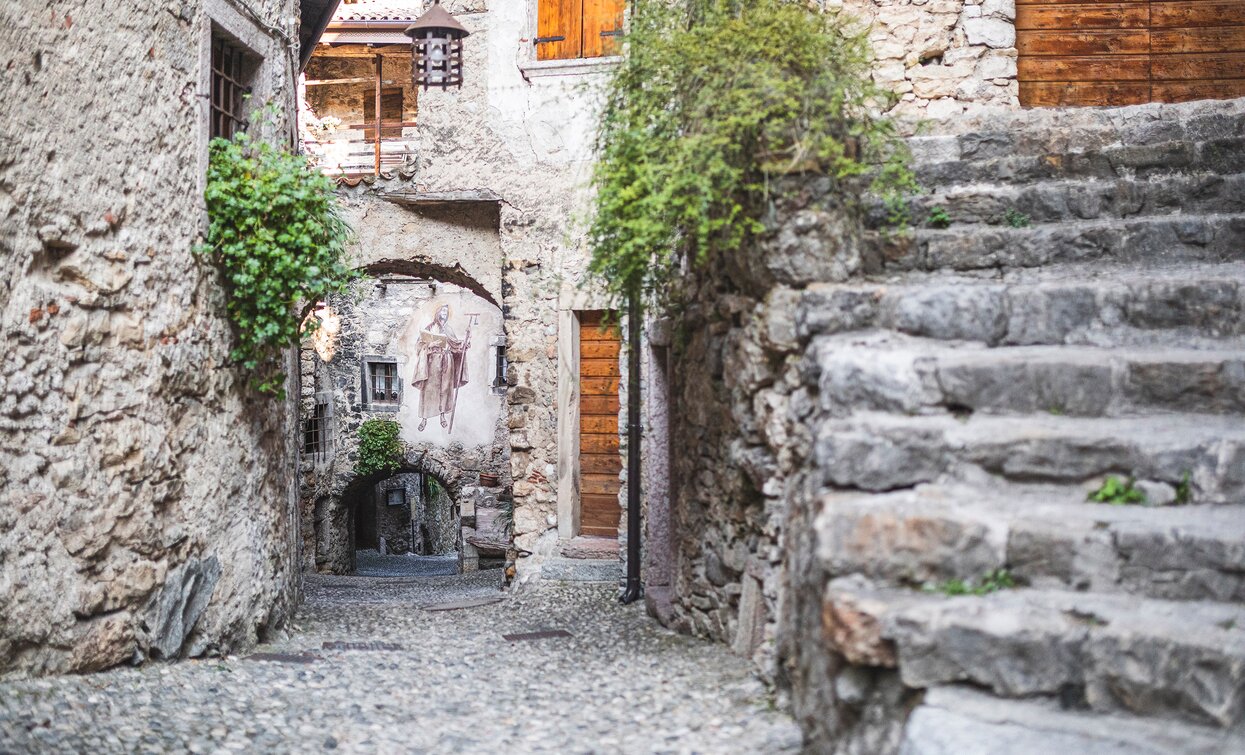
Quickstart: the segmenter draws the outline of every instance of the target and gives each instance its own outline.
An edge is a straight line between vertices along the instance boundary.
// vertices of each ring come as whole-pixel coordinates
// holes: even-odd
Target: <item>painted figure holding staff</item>
[[[450,308],[447,304],[439,307],[432,321],[420,331],[415,358],[415,372],[411,384],[421,391],[418,412],[421,419],[418,430],[423,432],[429,419],[436,417],[443,428],[452,431],[459,389],[468,383],[467,356],[471,335],[471,328],[469,323],[465,336],[459,340],[449,324]]]

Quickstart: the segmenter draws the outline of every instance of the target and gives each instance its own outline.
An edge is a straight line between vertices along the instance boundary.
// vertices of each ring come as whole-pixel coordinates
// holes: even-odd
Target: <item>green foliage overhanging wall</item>
[[[253,384],[262,392],[284,397],[284,375],[280,367],[281,348],[296,343],[300,335],[300,304],[309,305],[333,293],[342,293],[355,275],[346,262],[345,252],[351,231],[339,215],[332,181],[309,167],[304,157],[249,138],[244,132],[232,140],[214,139],[209,146],[210,156],[205,196],[210,222],[206,243],[198,251],[209,256],[222,272],[227,292],[227,312],[239,339],[230,357],[254,373]]]
[[[801,171],[819,171],[837,178],[843,191],[858,191],[854,177],[872,175],[863,183],[897,209],[917,186],[906,164],[908,154],[891,121],[881,115],[893,97],[870,82],[870,55],[863,32],[841,15],[810,10],[805,3],[780,0],[639,0],[630,23],[626,54],[608,89],[596,142],[598,160],[593,178],[597,204],[588,237],[593,251],[591,268],[617,300],[633,289],[661,297],[681,263],[703,264],[714,255],[738,251],[763,228],[761,221],[770,177]]]
[[[393,472],[400,468],[402,451],[400,437],[400,424],[394,420],[370,419],[361,424],[357,432],[359,440],[359,458],[356,465],[356,474],[364,476],[379,472]]]

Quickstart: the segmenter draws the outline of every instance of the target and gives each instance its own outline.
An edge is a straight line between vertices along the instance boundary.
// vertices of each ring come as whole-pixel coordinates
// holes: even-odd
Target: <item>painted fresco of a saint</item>
[[[438,418],[442,427],[452,430],[454,416],[459,389],[469,382],[466,360],[470,339],[470,328],[463,339],[458,338],[449,324],[450,310],[449,305],[441,305],[432,321],[420,331],[414,363],[415,367],[412,385],[420,390],[418,412],[421,419],[417,430],[423,431],[431,418]]]

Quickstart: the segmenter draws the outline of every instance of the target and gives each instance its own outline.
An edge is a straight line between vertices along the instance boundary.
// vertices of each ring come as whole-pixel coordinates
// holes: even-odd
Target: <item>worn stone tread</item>
[[[1033,224],[1109,219],[1127,219],[1144,216],[1183,214],[1245,213],[1245,173],[1224,174],[1217,171],[1122,178],[1057,178],[1018,185],[1011,185],[988,182],[937,186],[928,193],[912,198],[909,203],[909,216],[912,224],[920,228],[930,228],[930,213],[939,207],[949,220],[951,228],[1009,225],[1009,211],[1023,214]],[[889,215],[881,202],[869,208],[866,225],[871,228],[884,228]]]
[[[962,686],[931,688],[909,718],[899,753],[907,755],[1082,755],[1229,755],[1245,751],[1245,740],[1240,735],[1194,724],[1153,720],[1129,715],[1092,713],[1066,709],[1049,700],[1002,700]]]
[[[1213,345],[1217,339],[1239,339],[1245,335],[1245,263],[1197,264],[1120,271],[1097,264],[1071,264],[1043,270],[1017,269],[1000,273],[905,273],[865,282],[816,284],[801,292],[795,326],[801,335],[835,334],[874,328],[891,329],[928,338],[981,341],[993,345],[1089,344],[1107,346],[1181,343],[1185,347]]]
[[[1245,605],[1212,602],[1166,601],[1123,595],[1028,589],[1004,590],[987,595],[948,597],[940,594],[876,587],[860,576],[832,580],[827,587],[829,634],[848,656],[896,666],[906,686],[922,688],[965,682],[1009,698],[1055,696],[1100,711],[1124,711],[1228,728],[1245,721],[1245,688],[1239,683],[1245,673]]]
[[[907,585],[937,584],[952,579],[976,581],[990,571],[1007,568],[1019,582],[1044,588],[1120,592],[1171,600],[1245,601],[1245,506],[1162,506],[1116,505],[1087,502],[1084,491],[1013,486],[979,487],[930,485],[887,494],[830,493],[821,498],[821,513],[815,523],[820,560],[831,575],[858,574]]]
[[[1245,260],[1245,213],[1214,213],[1197,215],[1179,214],[1043,223],[1023,228],[973,225],[943,229],[920,229],[906,236],[870,235],[871,267],[902,270],[966,270],[1002,267],[1032,267],[1107,259],[1126,266],[1182,262],[1224,262]]]
[[[1240,503],[1245,501],[1245,425],[1239,417],[1219,415],[1167,415],[1106,418],[1030,415],[1022,422],[1014,418],[977,414],[961,419],[951,416],[905,416],[860,411],[847,418],[823,422],[814,449],[828,484],[871,490],[890,490],[938,480],[945,476],[964,476],[984,472],[1018,481],[1079,483],[1110,473],[1176,485],[1188,477],[1197,503]]]
[[[1245,413],[1245,342],[1235,348],[1197,349],[1155,345],[1117,347],[1036,345],[987,348],[980,342],[939,341],[884,331],[823,336],[814,339],[811,354],[818,368],[819,399],[824,410],[849,405],[857,409],[925,413],[945,411],[950,408],[999,414],[1046,412],[1093,417],[1158,412]]]

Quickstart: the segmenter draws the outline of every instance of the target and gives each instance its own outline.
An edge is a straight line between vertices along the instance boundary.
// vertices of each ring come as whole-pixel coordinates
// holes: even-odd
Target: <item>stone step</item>
[[[1043,224],[1022,228],[973,225],[938,230],[922,228],[908,234],[867,233],[864,255],[866,268],[874,272],[914,270],[974,270],[995,268],[1038,267],[1056,264],[1106,261],[1129,266],[1200,262],[1228,262],[1245,260],[1245,215],[1241,214],[1173,215]]]
[[[1245,508],[1234,506],[1151,506],[1090,503],[1082,491],[1031,489],[1010,486],[990,488],[930,485],[886,494],[832,493],[821,497],[821,512],[815,522],[819,558],[831,576],[861,573],[873,579],[910,586],[941,585],[952,579],[979,583],[983,574],[1006,568],[1019,583],[1041,588],[1124,593],[1171,600],[1245,601]]]
[[[896,667],[905,686],[922,689],[965,682],[1006,698],[1049,696],[1096,711],[1133,713],[1228,728],[1245,722],[1245,606],[1239,604],[1145,599],[1129,596],[1026,589],[1003,590],[989,595],[956,597],[876,587],[860,576],[831,580],[823,598],[823,628],[830,644],[853,664]]]
[[[1182,142],[1194,144],[1236,139],[1245,136],[1245,106],[1240,99],[1120,108],[1041,109],[1006,112],[993,111],[983,118],[966,118],[944,126],[956,128],[957,132],[912,137],[907,140],[915,163],[942,163],[1016,157],[1040,157],[1055,154],[1099,152],[1114,146],[1149,147]]]
[[[1194,724],[1127,715],[1094,713],[1066,709],[1055,701],[1042,698],[1022,701],[1001,699],[969,687],[951,686],[930,688],[907,720],[900,747],[902,755],[993,755],[1000,752],[1021,755],[1222,755],[1245,752],[1245,738],[1240,734]]]
[[[965,418],[946,416],[912,416],[859,412],[845,418],[823,420],[818,428],[814,454],[828,486],[876,491],[892,490],[944,479],[1005,478],[1014,482],[1080,484],[1115,474],[1178,487],[1187,478],[1193,503],[1245,503],[1245,424],[1240,417],[1216,415],[1170,415],[1118,418],[1084,418],[1035,414],[1022,419],[975,414]]]
[[[1088,417],[1119,416],[1164,412],[1245,414],[1245,344],[1235,349],[1187,349],[1163,347],[1025,346],[988,348],[979,343],[932,341],[886,331],[825,336],[814,339],[808,357],[815,361],[821,408],[834,412],[846,408],[914,414],[965,411],[1005,414],[1045,412]]]
[[[1180,214],[1191,215],[1245,213],[1245,174],[1202,173],[1141,178],[1047,181],[1023,186],[979,184],[938,187],[911,200],[909,204],[910,222],[916,227],[931,228],[931,214],[937,207],[948,218],[952,228],[976,225],[1009,226],[1017,213],[1029,224]],[[873,228],[884,228],[889,217],[881,204],[870,208],[866,223]]]
[[[1163,343],[1203,346],[1202,340],[1245,337],[1245,263],[1230,263],[1136,270],[1104,269],[1092,266],[1068,266],[1044,271],[1022,270],[990,275],[907,273],[883,281],[815,284],[802,291],[795,322],[801,337],[877,328],[891,329],[926,338],[980,341],[992,345],[1088,344],[1104,346]]]
[[[912,167],[919,184],[928,188],[981,183],[1018,185],[1061,179],[1115,179],[1189,173],[1231,173],[1239,170],[1245,159],[1245,136],[1239,135],[1202,141],[1170,140],[1145,144],[1107,144],[1098,148],[1082,150],[1030,151],[997,153],[1007,142],[992,143],[989,151],[977,151],[966,157],[914,162]]]

